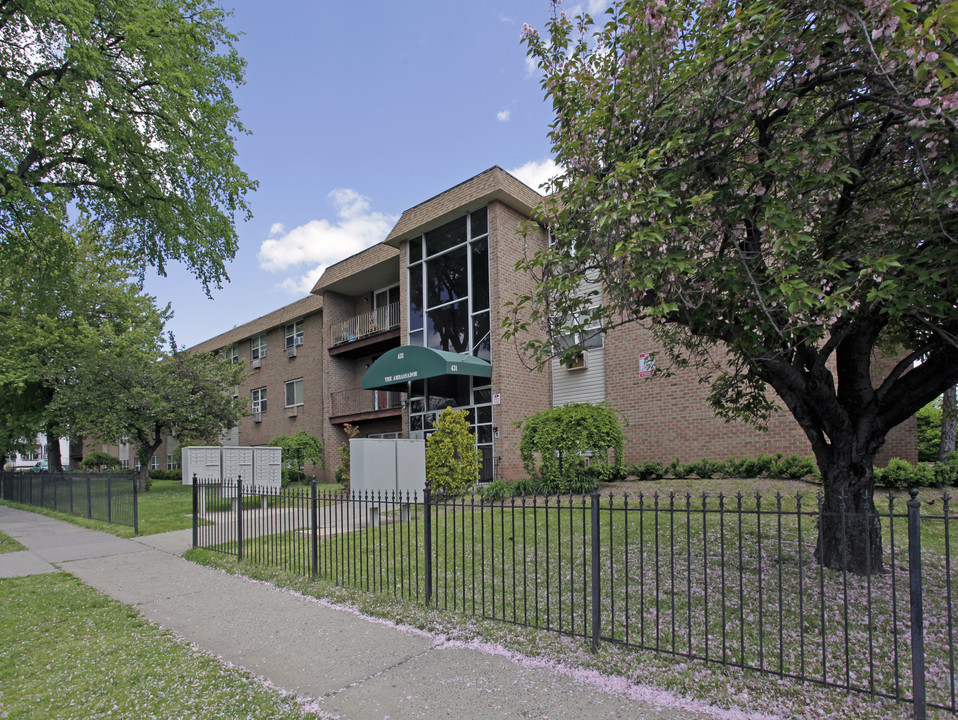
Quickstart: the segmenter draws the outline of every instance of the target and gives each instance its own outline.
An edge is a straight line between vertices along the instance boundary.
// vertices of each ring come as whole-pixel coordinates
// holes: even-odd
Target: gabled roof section
[[[343,292],[347,294],[390,285],[399,281],[398,249],[380,243],[347,258],[326,268],[311,291],[315,294],[328,290]]]
[[[484,206],[493,200],[498,200],[526,215],[530,215],[533,209],[544,200],[543,196],[498,166],[493,167],[404,212],[384,243],[398,248],[400,242],[427,231],[466,213]]]
[[[322,310],[323,300],[321,296],[311,295],[221,334],[188,349],[192,352],[209,352],[229,346],[237,342],[290,322],[316,313]]]

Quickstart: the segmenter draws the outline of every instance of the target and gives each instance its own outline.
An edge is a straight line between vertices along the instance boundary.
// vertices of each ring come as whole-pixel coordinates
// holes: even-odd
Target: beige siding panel
[[[589,403],[597,403],[605,400],[605,382],[604,349],[596,348],[587,351],[587,367],[583,369],[569,370],[560,364],[556,358],[552,362],[553,406],[558,407],[572,402]]]

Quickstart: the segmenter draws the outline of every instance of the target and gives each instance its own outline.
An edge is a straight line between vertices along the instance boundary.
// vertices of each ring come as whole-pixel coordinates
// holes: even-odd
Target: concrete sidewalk
[[[729,715],[664,694],[620,683],[615,692],[605,689],[604,684],[470,647],[449,644],[428,634],[399,629],[259,583],[191,563],[180,556],[190,545],[190,530],[128,540],[0,505],[0,530],[27,547],[27,551],[0,555],[0,578],[63,570],[104,593],[137,609],[142,616],[208,651],[294,693],[316,699],[324,714],[352,720],[438,718],[548,718],[552,719],[615,718],[690,720]]]

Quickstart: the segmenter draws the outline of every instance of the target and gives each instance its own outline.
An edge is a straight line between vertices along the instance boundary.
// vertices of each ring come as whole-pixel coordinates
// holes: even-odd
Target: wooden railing
[[[398,302],[381,307],[369,312],[358,315],[332,326],[332,345],[335,346],[361,339],[383,331],[398,328],[400,324],[400,306]]]

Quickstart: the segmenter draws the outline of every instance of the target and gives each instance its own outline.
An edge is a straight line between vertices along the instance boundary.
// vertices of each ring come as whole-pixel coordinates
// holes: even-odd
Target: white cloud
[[[508,122],[511,115],[511,111],[507,109],[503,109],[497,113],[497,117],[498,121],[503,122]]]
[[[283,223],[274,223],[270,229],[269,238],[262,242],[258,255],[259,265],[263,269],[273,273],[308,264],[314,266],[304,273],[283,280],[278,286],[290,292],[299,294],[309,292],[326,267],[382,241],[398,218],[370,210],[369,199],[350,189],[336,189],[328,196],[336,210],[337,221],[333,222],[326,219],[312,220],[287,232]]]
[[[546,158],[538,161],[530,161],[514,169],[507,171],[518,179],[541,193],[546,192],[540,186],[556,176],[562,174],[562,169],[550,158]]]

